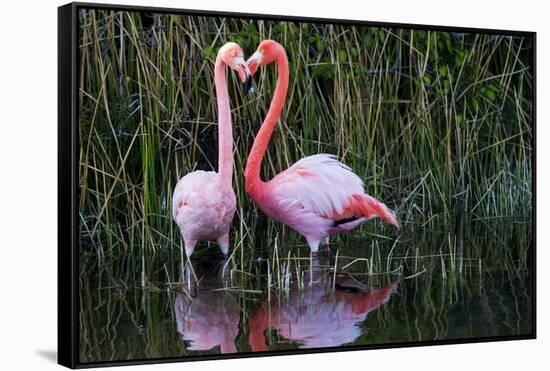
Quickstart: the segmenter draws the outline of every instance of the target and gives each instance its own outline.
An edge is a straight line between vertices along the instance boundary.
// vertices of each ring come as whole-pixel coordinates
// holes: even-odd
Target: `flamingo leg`
[[[187,286],[187,291],[190,296],[196,296],[196,292],[198,283],[194,269],[193,265],[190,259],[188,258],[187,262],[184,267],[183,278],[184,282]]]
[[[219,272],[221,281],[224,283],[224,286],[229,286],[230,271],[229,264],[229,260],[227,256],[226,254],[220,264]]]
[[[320,242],[320,240],[314,240],[307,238],[307,241],[311,251],[312,256],[317,256],[318,251]]]
[[[193,252],[196,245],[198,241],[197,240],[193,240],[187,239],[184,236],[184,243],[186,255],[188,259],[189,259]]]
[[[198,241],[196,240],[191,240],[184,237],[184,247],[186,254],[187,261],[184,266],[183,259],[183,252],[181,257],[182,259],[182,271],[183,269],[182,275],[184,280],[187,284],[188,292],[191,293],[192,285],[192,275],[194,275],[194,270],[190,258]]]
[[[227,258],[228,254],[229,246],[229,232],[226,233],[217,239],[217,242],[225,258]]]
[[[322,239],[322,243],[324,251],[329,256],[331,251],[329,241],[329,236],[327,236]]]

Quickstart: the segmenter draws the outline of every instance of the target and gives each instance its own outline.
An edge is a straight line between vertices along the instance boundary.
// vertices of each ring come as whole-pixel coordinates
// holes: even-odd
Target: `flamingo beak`
[[[252,75],[248,66],[242,57],[240,57],[236,62],[236,68],[238,72],[241,81],[244,85],[245,89],[245,93],[247,93],[252,90],[253,91],[252,83],[253,85]]]
[[[257,70],[257,69],[262,62],[263,57],[263,53],[259,52],[261,51],[257,51],[251,56],[250,56],[246,63],[250,71],[252,76],[254,75]]]
[[[261,63],[263,54],[261,52],[257,51],[246,61],[246,65],[248,70],[250,74],[250,78],[245,82],[245,91],[248,93],[254,93],[253,80],[252,78],[255,73],[256,72],[258,67]]]
[[[245,82],[250,72],[243,57],[235,57],[234,61],[234,65],[233,69],[237,71],[240,79],[243,83]]]
[[[250,93],[254,93],[253,80],[252,76],[251,74],[247,74],[246,79],[244,83],[244,87],[245,91],[246,94]]]

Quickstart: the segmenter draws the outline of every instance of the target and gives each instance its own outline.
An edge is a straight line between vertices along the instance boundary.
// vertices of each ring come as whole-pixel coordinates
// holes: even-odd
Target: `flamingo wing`
[[[179,180],[174,190],[172,210],[174,219],[187,239],[192,240],[210,240],[217,239],[228,231],[235,211],[236,199],[232,187],[221,187],[217,181],[218,173],[199,170],[188,174]]]
[[[205,187],[211,184],[215,181],[216,173],[199,170],[189,173],[178,181],[174,190],[172,210],[174,220],[177,220],[179,214],[185,210],[186,212],[190,209],[186,207],[191,204],[191,209],[196,209],[198,212],[201,207],[201,201],[204,197]]]
[[[349,167],[338,161],[334,155],[324,154],[317,154],[302,159],[273,179],[276,183],[274,191],[283,198],[299,201],[304,208],[321,216],[331,216],[334,212],[341,213],[347,205],[349,195],[357,193],[364,193],[362,181]]]
[[[384,204],[365,194],[362,180],[352,172],[351,168],[337,160],[336,156],[328,154],[318,154],[301,159],[289,168],[271,180],[271,189],[278,199],[283,200],[287,203],[298,205],[307,211],[330,221],[330,227],[336,228],[346,224],[353,224],[360,219],[365,220],[378,216],[394,225],[398,225],[397,221],[393,212],[387,208]]]

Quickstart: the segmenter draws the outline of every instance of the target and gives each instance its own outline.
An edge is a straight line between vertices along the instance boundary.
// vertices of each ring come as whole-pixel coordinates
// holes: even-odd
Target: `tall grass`
[[[286,48],[290,63],[290,84],[285,108],[270,145],[262,171],[266,180],[304,156],[325,152],[335,154],[365,181],[366,191],[395,209],[412,246],[418,243],[414,234],[437,230],[450,231],[459,224],[510,225],[511,220],[529,224],[531,216],[532,142],[532,38],[479,34],[454,33],[359,26],[337,26],[321,24],[242,20],[91,10],[80,10],[80,62],[79,81],[81,265],[86,266],[109,266],[107,279],[148,282],[175,280],[182,242],[170,210],[172,191],[178,179],[193,169],[217,170],[217,114],[213,75],[214,60],[219,47],[228,41],[236,41],[249,56],[261,39],[274,38]],[[256,75],[257,95],[246,97],[235,73],[227,70],[234,126],[235,148],[234,184],[238,205],[231,237],[231,269],[245,271],[253,255],[273,258],[274,240],[291,245],[302,241],[294,233],[260,215],[244,190],[243,171],[248,153],[270,101],[276,79],[276,69],[270,66]],[[342,246],[365,234],[388,246],[379,256],[381,271],[397,235],[388,228],[381,231],[377,221],[356,232],[335,238]],[[494,264],[505,264],[510,255],[526,257],[527,251],[495,253],[482,246],[482,252],[474,252],[465,258],[487,257]],[[353,251],[360,258],[368,258],[372,250]],[[457,248],[452,238],[441,249]],[[296,257],[308,250],[299,248]]]

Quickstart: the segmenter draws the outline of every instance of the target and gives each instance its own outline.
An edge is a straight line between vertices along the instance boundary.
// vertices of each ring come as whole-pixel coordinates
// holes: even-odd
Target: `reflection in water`
[[[379,255],[377,246],[365,252],[364,240],[340,247],[337,276],[334,282],[334,261],[323,263],[293,256],[289,259],[271,257],[267,262],[246,255],[227,264],[228,272],[222,275],[219,269],[226,263],[207,254],[195,256],[195,270],[182,272],[178,259],[179,251],[162,251],[161,268],[152,264],[146,277],[126,267],[127,261],[111,261],[109,265],[96,265],[95,252],[82,254],[80,289],[80,361],[88,362],[196,356],[218,353],[242,352],[335,346],[387,344],[398,342],[477,339],[481,337],[524,336],[532,332],[532,276],[529,263],[532,240],[529,225],[515,224],[513,229],[503,231],[483,228],[474,234],[459,234],[449,254],[442,247],[449,247],[450,234],[433,232],[410,237],[411,245],[398,245],[392,250],[393,241],[381,242]],[[354,257],[373,256],[371,262],[358,261],[350,265]],[[398,275],[381,273],[399,266],[403,270]],[[385,285],[399,276],[399,286]],[[357,282],[351,277],[370,282],[369,286]],[[196,277],[200,282],[195,286],[188,277]],[[131,262],[130,267],[141,267],[140,262]],[[183,282],[176,281],[175,277],[183,277]]]
[[[232,353],[237,351],[235,344],[235,340],[239,331],[239,317],[238,306],[234,298],[230,295],[222,291],[212,292],[201,292],[191,300],[188,296],[181,294],[177,296],[175,305],[177,326],[178,333],[181,335],[182,339],[190,342],[189,350],[209,350],[219,345],[221,353]]]
[[[201,282],[193,297],[186,294],[178,294],[175,303],[177,330],[183,340],[189,342],[188,350],[209,350],[219,345],[221,353],[232,353],[237,352],[235,341],[239,331],[239,308],[235,297],[226,291],[220,290],[221,282],[211,278],[205,282]]]
[[[317,269],[305,282],[304,290],[299,290],[296,283],[291,289],[289,299],[279,301],[274,299],[269,303],[265,302],[256,310],[249,322],[249,343],[253,351],[265,351],[269,349],[264,332],[269,329],[275,329],[281,337],[295,342],[302,348],[332,347],[354,342],[362,333],[360,323],[366,319],[368,313],[376,309],[387,302],[396,288],[397,284],[388,285],[382,288],[368,287],[345,275],[337,275],[335,285],[331,276],[329,276],[329,289],[321,271]],[[333,284],[336,290],[332,290]]]

